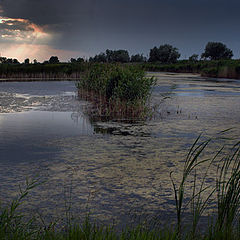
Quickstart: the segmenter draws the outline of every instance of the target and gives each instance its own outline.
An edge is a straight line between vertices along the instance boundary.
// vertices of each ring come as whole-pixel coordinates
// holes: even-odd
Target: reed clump
[[[109,119],[119,120],[126,119],[133,119],[140,120],[147,117],[148,108],[147,104],[150,96],[152,87],[155,81],[153,77],[151,78],[145,77],[145,72],[140,67],[136,66],[112,64],[92,64],[78,83],[77,86],[79,90],[79,97],[92,103],[92,107],[90,110],[90,115],[92,118]]]

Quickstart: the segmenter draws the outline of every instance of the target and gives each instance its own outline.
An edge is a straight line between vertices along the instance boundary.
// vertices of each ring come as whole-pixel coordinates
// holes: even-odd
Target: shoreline
[[[48,81],[78,81],[81,79],[77,78],[49,78],[45,77],[47,78],[3,78],[1,79],[0,77],[0,83],[3,82],[33,82],[37,81],[35,82]]]

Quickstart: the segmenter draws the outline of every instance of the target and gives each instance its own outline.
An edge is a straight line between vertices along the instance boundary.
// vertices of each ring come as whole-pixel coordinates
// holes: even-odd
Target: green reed
[[[145,77],[145,72],[139,66],[113,64],[95,64],[89,65],[89,69],[85,73],[77,85],[79,92],[79,97],[89,101],[93,103],[93,108],[89,116],[100,117],[105,117],[113,119],[132,119],[143,118],[147,116],[147,104],[151,93],[152,87],[155,82],[154,78]]]

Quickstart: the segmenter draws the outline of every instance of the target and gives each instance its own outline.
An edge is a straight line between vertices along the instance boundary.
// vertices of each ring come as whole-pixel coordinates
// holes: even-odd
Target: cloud
[[[51,34],[45,31],[45,29],[33,23],[26,19],[17,18],[19,19],[17,19],[4,17],[0,17],[0,38],[1,42],[7,42],[28,43],[32,43],[45,44],[50,42],[52,38]]]

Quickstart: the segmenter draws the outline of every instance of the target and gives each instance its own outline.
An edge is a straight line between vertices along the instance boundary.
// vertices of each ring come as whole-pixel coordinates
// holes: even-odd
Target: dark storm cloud
[[[27,19],[41,26],[47,26],[49,30],[59,34],[60,37],[55,39],[52,43],[57,48],[69,50],[82,50],[86,52],[93,53],[103,51],[107,48],[123,48],[128,49],[132,52],[148,53],[149,49],[156,45],[167,43],[173,44],[181,50],[183,56],[202,51],[205,45],[209,41],[221,41],[225,43],[234,50],[235,55],[239,56],[238,47],[238,40],[240,36],[238,29],[240,18],[239,12],[240,2],[232,0],[227,1],[217,0],[201,0],[195,1],[191,0],[164,0],[67,0],[4,0],[1,4],[4,12],[2,15],[12,18],[22,18]]]

